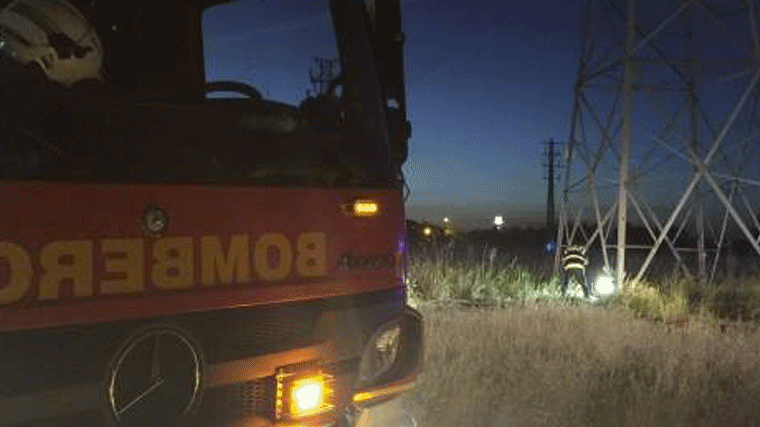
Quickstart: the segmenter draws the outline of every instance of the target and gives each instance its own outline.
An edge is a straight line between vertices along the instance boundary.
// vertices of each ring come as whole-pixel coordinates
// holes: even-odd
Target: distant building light
[[[432,227],[428,226],[425,226],[423,230],[423,234],[426,236],[430,236],[432,233]]]
[[[445,217],[444,219],[443,217],[443,222],[445,223],[449,223],[450,220],[449,217]]]
[[[494,217],[494,225],[496,230],[500,230],[503,228],[504,224],[504,220],[502,216],[500,215],[498,215]]]

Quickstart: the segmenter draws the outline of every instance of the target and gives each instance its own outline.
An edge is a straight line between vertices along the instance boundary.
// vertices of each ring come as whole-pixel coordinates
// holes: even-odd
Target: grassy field
[[[518,258],[497,256],[485,250],[474,258],[416,253],[410,264],[410,299],[426,316],[425,370],[418,388],[407,396],[405,404],[423,426],[760,426],[760,337],[755,280],[705,290],[675,276],[656,283],[627,284],[624,290],[609,300],[590,303],[558,297],[556,280],[519,262]]]

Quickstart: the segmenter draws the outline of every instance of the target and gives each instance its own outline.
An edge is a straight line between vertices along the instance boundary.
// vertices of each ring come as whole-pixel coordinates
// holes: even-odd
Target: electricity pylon
[[[309,71],[310,81],[312,84],[314,93],[316,96],[325,95],[330,83],[338,76],[339,66],[339,59],[328,59],[315,57],[314,60],[316,68],[311,68]],[[313,94],[310,90],[308,94],[309,95]]]
[[[599,249],[605,267],[614,267],[619,284],[627,276],[636,280],[677,268],[685,275],[712,283],[730,246],[744,248],[739,255],[751,264],[760,261],[760,226],[757,213],[760,207],[760,42],[756,0],[587,0],[583,11],[582,44],[575,87],[570,135],[564,151],[565,173],[560,205],[558,244],[582,244]],[[628,234],[632,224],[643,233]]]

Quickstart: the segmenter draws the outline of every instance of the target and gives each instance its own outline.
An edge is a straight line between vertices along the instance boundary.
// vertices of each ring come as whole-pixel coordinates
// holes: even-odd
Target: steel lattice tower
[[[328,59],[315,57],[314,60],[316,67],[309,70],[310,81],[313,87],[313,95],[317,96],[321,95],[325,95],[330,83],[339,75],[339,59]],[[312,91],[306,94],[311,95]]]
[[[645,275],[658,274],[676,268],[688,276],[712,283],[725,269],[725,259],[740,257],[744,265],[756,265],[760,259],[760,126],[760,41],[756,0],[587,0],[583,13],[583,40],[575,88],[570,135],[563,154],[565,166],[559,212],[558,245],[583,244],[600,256],[603,265],[615,271],[620,284],[625,276],[637,280]],[[555,270],[559,265],[559,250],[555,259]]]

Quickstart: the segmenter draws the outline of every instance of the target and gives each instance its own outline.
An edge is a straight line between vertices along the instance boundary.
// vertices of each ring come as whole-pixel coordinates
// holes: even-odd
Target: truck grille
[[[88,395],[81,409],[55,411],[55,415],[44,415],[50,411],[28,412],[34,420],[22,426],[37,427],[106,426],[102,404],[102,385],[115,355],[128,338],[145,327],[162,324],[174,326],[185,331],[202,349],[206,364],[212,365],[301,348],[316,344],[313,332],[318,319],[327,310],[348,309],[361,311],[358,324],[351,323],[350,327],[364,337],[404,303],[394,291],[345,298],[258,307],[240,307],[208,312],[90,324],[72,325],[35,330],[0,333],[0,371],[4,373],[0,386],[0,399],[13,399],[23,396],[42,396],[49,391],[75,389],[95,384],[93,395]],[[238,420],[256,417],[273,420],[276,382],[273,373],[267,377],[205,389],[200,402],[198,427],[202,426],[235,424]],[[334,376],[343,375],[351,382],[360,360],[355,356],[351,359],[323,366],[327,373]]]
[[[203,344],[209,363],[219,363],[292,348],[306,344],[321,310],[306,306],[277,306],[248,309],[227,310],[212,314],[207,313],[193,318],[188,318],[183,326],[192,332]]]
[[[211,313],[193,313],[170,317],[131,320],[0,334],[0,371],[5,372],[0,388],[0,397],[38,393],[45,390],[64,388],[77,384],[100,382],[118,346],[135,331],[148,325],[159,323],[173,324],[189,332],[203,348],[207,363],[220,363],[303,346],[311,344],[311,333],[321,310],[310,305],[294,306],[283,305],[267,307],[229,309]]]
[[[254,417],[262,417],[272,420],[274,415],[275,377],[266,377],[245,382],[216,387],[207,391],[198,416],[202,419],[218,419],[220,414],[224,414],[226,420]]]

